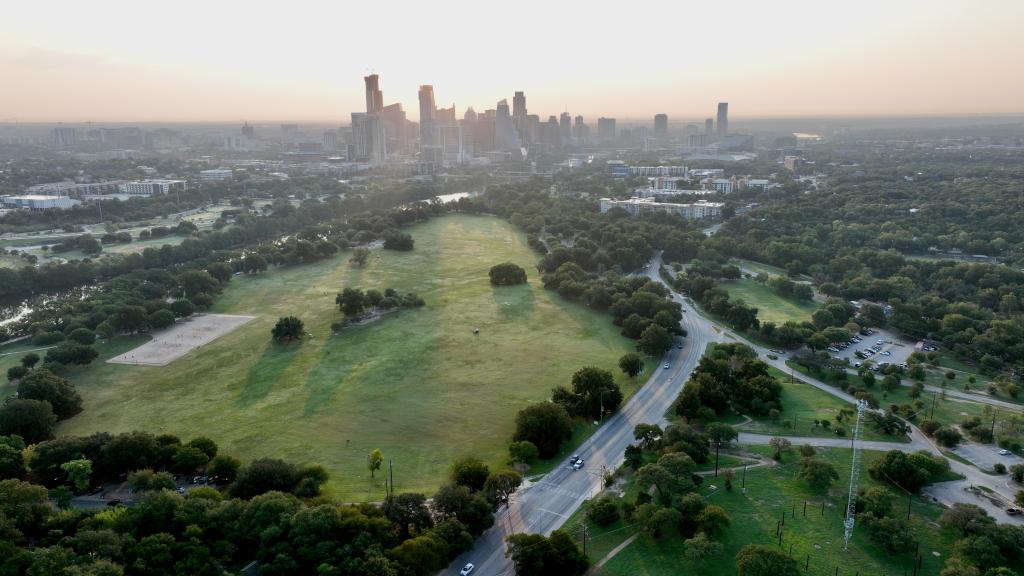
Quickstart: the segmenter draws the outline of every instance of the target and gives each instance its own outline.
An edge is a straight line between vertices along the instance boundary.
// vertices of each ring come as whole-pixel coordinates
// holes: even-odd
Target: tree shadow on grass
[[[245,385],[236,400],[236,405],[242,408],[249,407],[265,398],[284,372],[291,364],[301,347],[301,343],[294,343],[282,345],[271,342],[267,346],[257,362],[252,366],[248,372]]]
[[[532,287],[526,283],[521,285],[492,287],[492,299],[500,314],[505,320],[516,321],[529,321],[534,310],[535,299]]]

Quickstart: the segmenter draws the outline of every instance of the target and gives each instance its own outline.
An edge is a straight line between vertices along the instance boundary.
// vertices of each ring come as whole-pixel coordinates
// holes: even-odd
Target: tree
[[[371,473],[371,478],[373,478],[376,471],[380,469],[384,460],[382,452],[378,449],[373,449],[368,456],[367,464],[368,468]]]
[[[278,459],[262,458],[254,461],[240,471],[237,478],[230,491],[232,496],[240,498],[250,498],[267,492],[276,491],[288,493],[295,488],[300,478],[297,470],[294,465]]]
[[[620,516],[619,511],[619,506],[616,498],[609,493],[597,499],[592,501],[586,512],[587,518],[591,521],[600,526],[607,526],[618,520]]]
[[[642,360],[638,354],[634,353],[628,353],[619,358],[618,365],[621,371],[630,377],[635,379],[642,370],[643,366]]]
[[[188,299],[181,298],[176,300],[170,304],[170,309],[175,316],[179,318],[185,318],[191,316],[195,311],[195,305]]]
[[[737,576],[799,576],[800,570],[796,561],[783,552],[772,547],[760,545],[752,545],[748,544],[739,551],[735,558],[737,570]]]
[[[693,537],[684,541],[685,550],[685,554],[690,561],[695,563],[709,556],[716,555],[722,551],[723,545],[707,537],[703,532],[699,532]]]
[[[728,446],[734,440],[738,438],[738,432],[730,425],[718,422],[712,422],[705,428],[705,432],[713,444]]]
[[[780,437],[773,437],[768,441],[773,450],[773,458],[776,460],[781,460],[782,453],[789,450],[791,447],[791,443],[788,439]]]
[[[72,365],[70,364],[85,365],[91,363],[94,359],[98,357],[98,352],[90,346],[78,344],[64,343],[47,351],[44,361],[45,364],[53,364]]]
[[[11,366],[7,371],[7,379],[11,382],[15,382],[20,379],[29,374],[29,370],[23,366]]]
[[[367,263],[370,252],[368,248],[362,247],[358,247],[353,250],[353,253],[349,260],[350,264],[360,267],[364,266]]]
[[[509,537],[507,555],[512,558],[517,576],[583,576],[589,567],[589,560],[565,531],[555,529],[548,538],[538,534],[516,534]]]
[[[272,331],[272,336],[275,342],[286,342],[301,339],[304,333],[304,325],[301,320],[292,316],[279,318]]]
[[[29,399],[8,399],[0,409],[0,436],[19,435],[27,444],[34,444],[52,438],[55,424],[57,420],[49,402]]]
[[[815,458],[803,458],[799,463],[798,477],[807,482],[812,488],[820,490],[826,488],[834,481],[839,479],[838,473],[833,465],[827,461]]]
[[[61,469],[65,472],[68,479],[72,484],[78,493],[84,492],[89,485],[92,472],[92,462],[87,459],[75,459],[67,462],[61,465]]]
[[[360,315],[366,305],[365,296],[361,289],[347,287],[340,293],[336,297],[336,303],[344,314],[349,317],[356,317]]]
[[[399,537],[404,540],[409,538],[413,534],[419,534],[433,526],[433,520],[426,504],[426,499],[423,494],[413,493],[403,493],[394,497],[386,499],[383,506],[383,513],[399,531]]]
[[[505,262],[491,267],[489,271],[489,276],[491,285],[496,286],[507,286],[527,283],[527,275],[525,270],[521,267],[511,262]]]
[[[9,436],[0,436],[0,480],[20,477],[25,474],[25,469],[23,451],[25,448],[25,444],[21,437],[16,435]]]
[[[586,415],[598,419],[603,415],[604,411],[612,412],[618,408],[622,401],[622,394],[610,371],[594,367],[585,367],[576,371],[572,377],[572,391],[569,404],[566,408],[570,415]]]
[[[526,441],[517,441],[511,443],[509,447],[509,452],[512,462],[518,464],[530,464],[537,460],[539,453],[537,448],[532,442]]]
[[[209,458],[214,458],[218,452],[218,445],[211,439],[201,436],[195,438],[188,442],[187,446],[198,449],[202,452]]]
[[[722,507],[715,505],[707,505],[696,517],[696,523],[699,531],[712,536],[719,534],[729,526],[731,522],[726,512]]]
[[[637,343],[637,349],[651,356],[660,356],[669,350],[672,345],[672,337],[666,329],[659,325],[655,324],[650,324],[643,332]]]
[[[479,459],[474,456],[465,456],[458,459],[451,465],[450,474],[452,481],[457,485],[465,486],[474,491],[480,491],[483,487],[490,473],[488,466]]]
[[[179,474],[185,475],[189,475],[194,473],[201,468],[207,465],[209,458],[206,453],[199,449],[191,446],[180,446],[173,456],[172,470]]]
[[[468,487],[451,484],[446,484],[439,489],[433,500],[433,508],[440,518],[448,518],[455,519],[464,524],[471,535],[478,535],[491,526],[494,521],[494,517],[491,506],[482,494],[472,492]]]
[[[218,455],[211,459],[207,469],[207,474],[213,482],[221,484],[229,484],[235,481],[241,466],[240,461],[228,455]]]
[[[20,363],[22,366],[31,371],[41,359],[37,353],[31,351],[21,358]]]
[[[572,421],[564,408],[560,405],[549,402],[545,402],[527,406],[517,414],[514,441],[529,441],[537,447],[540,457],[544,459],[550,458],[556,455],[563,442],[571,437],[573,428]]]
[[[45,488],[16,479],[0,480],[0,516],[6,519],[5,528],[11,527],[22,533],[25,537],[41,536],[40,532],[44,521],[50,511],[50,506],[47,499],[47,492]]]
[[[148,320],[149,325],[154,329],[164,329],[174,324],[175,320],[174,313],[170,310],[166,309],[162,309],[156,311],[149,315]]]
[[[663,436],[663,430],[656,424],[639,423],[634,428],[634,439],[639,440],[642,450],[651,450],[656,446]]]
[[[77,328],[68,335],[68,339],[83,345],[91,345],[96,341],[95,333],[87,328]],[[38,355],[35,356],[38,362]]]
[[[499,505],[503,502],[507,501],[508,497],[518,489],[522,482],[522,477],[518,472],[511,470],[491,472],[483,484],[482,492],[491,504]]]

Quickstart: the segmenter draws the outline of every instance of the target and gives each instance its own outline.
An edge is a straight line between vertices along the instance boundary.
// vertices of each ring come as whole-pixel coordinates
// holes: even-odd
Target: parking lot
[[[907,359],[915,350],[915,343],[900,339],[897,335],[884,329],[870,328],[872,333],[867,335],[861,334],[855,336],[861,341],[848,344],[846,348],[836,348],[828,350],[829,354],[834,357],[847,359],[851,367],[857,367],[858,363],[870,365],[880,365],[885,362],[897,365],[906,363]],[[867,356],[862,358],[855,355],[859,351]]]

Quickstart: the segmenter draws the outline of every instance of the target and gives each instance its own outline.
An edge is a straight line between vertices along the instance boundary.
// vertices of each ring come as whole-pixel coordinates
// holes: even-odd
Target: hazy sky
[[[1024,113],[1024,33],[1024,0],[928,0],[698,1],[630,2],[517,0],[510,2],[348,0],[275,2],[210,0],[169,2],[52,0],[7,3],[0,19],[0,121],[322,121],[347,123],[350,112],[364,109],[362,76],[371,71],[380,74],[385,103],[400,101],[415,120],[417,85],[434,84],[438,105],[474,106],[479,112],[524,89],[530,112],[545,116],[566,110],[588,116],[646,117],[664,111],[673,119],[713,116],[717,101],[729,101],[732,116]]]

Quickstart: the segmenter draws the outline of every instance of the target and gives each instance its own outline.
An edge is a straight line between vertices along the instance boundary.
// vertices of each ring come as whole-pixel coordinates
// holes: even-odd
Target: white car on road
[[[472,573],[475,568],[475,566],[471,563],[467,563],[464,567],[460,572],[460,576],[468,576]]]

